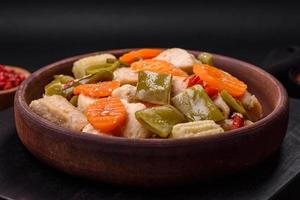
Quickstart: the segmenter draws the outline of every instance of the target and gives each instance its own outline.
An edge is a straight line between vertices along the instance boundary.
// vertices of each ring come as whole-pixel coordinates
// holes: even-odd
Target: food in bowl
[[[132,138],[177,138],[198,137],[219,134],[226,134],[226,131],[237,129],[252,124],[263,117],[263,109],[258,99],[248,91],[247,84],[214,65],[213,56],[208,53],[201,53],[196,57],[184,49],[173,48],[171,49],[140,49],[128,52],[117,58],[113,55],[108,53],[85,57],[74,62],[72,70],[73,76],[58,74],[54,76],[52,81],[46,85],[43,97],[32,101],[29,105],[33,111],[42,117],[60,126],[73,130],[91,134]]]
[[[9,68],[4,65],[0,64],[0,91],[8,90],[14,88],[18,86],[25,80],[25,76],[22,74],[17,72],[13,69]]]

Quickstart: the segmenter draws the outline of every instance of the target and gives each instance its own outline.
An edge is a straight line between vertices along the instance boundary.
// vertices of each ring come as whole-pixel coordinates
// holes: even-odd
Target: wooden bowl
[[[0,110],[4,109],[12,105],[13,105],[15,92],[17,91],[18,87],[19,86],[6,90],[0,90]],[[24,75],[26,79],[30,74],[30,72],[22,68],[13,66],[9,66],[5,65],[5,67],[9,69],[13,69],[16,72]]]
[[[213,55],[215,65],[225,70],[244,81],[248,84],[250,92],[254,93],[262,103],[265,114],[264,118],[252,125],[219,135],[202,138],[168,139],[131,139],[116,137],[108,137],[76,132],[60,127],[40,117],[31,110],[28,105],[31,101],[42,96],[44,86],[50,81],[55,74],[71,74],[71,69],[73,62],[83,57],[104,52],[97,52],[68,58],[49,65],[37,71],[24,81],[17,92],[15,99],[15,116],[17,131],[22,142],[33,155],[52,166],[67,173],[114,184],[144,186],[167,186],[195,181],[204,180],[226,174],[239,172],[257,164],[275,152],[281,144],[286,132],[288,121],[288,96],[282,85],[272,76],[256,66],[236,59],[214,54]],[[118,56],[130,50],[130,49],[106,51]],[[189,51],[194,54],[198,54],[198,51]]]

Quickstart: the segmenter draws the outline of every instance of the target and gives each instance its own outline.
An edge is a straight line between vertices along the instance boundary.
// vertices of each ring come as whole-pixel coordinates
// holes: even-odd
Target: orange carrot
[[[176,67],[172,64],[166,61],[159,60],[155,60],[147,59],[149,60],[144,60],[135,62],[131,64],[131,69],[134,71],[150,71],[158,73],[162,73],[169,74],[176,76],[187,77],[188,75],[187,73],[180,69]]]
[[[121,61],[126,62],[130,64],[136,61],[141,58],[144,59],[150,59],[155,57],[161,53],[162,51],[162,49],[150,49],[144,48],[146,49],[141,49],[133,51],[131,51],[125,54],[119,58]]]
[[[126,110],[120,99],[117,97],[105,97],[107,98],[102,98],[98,100],[92,104],[88,106],[85,112],[85,114],[90,124],[95,128],[101,132],[109,134],[114,134],[110,132],[112,132],[118,130],[125,123],[126,119]]]
[[[200,79],[206,82],[208,86],[210,86],[220,91],[223,90],[227,90],[231,95],[235,97],[239,97],[243,95],[247,89],[247,85],[243,82],[239,80],[231,75],[215,67],[205,64],[195,64],[193,67],[193,72],[200,77]]]
[[[93,97],[95,98],[99,98],[103,97],[110,96],[113,90],[119,87],[120,87],[120,82],[116,81],[105,81],[107,82],[103,82],[95,84],[86,84],[80,85],[75,88],[73,92],[75,95],[79,95],[81,93],[87,96]]]

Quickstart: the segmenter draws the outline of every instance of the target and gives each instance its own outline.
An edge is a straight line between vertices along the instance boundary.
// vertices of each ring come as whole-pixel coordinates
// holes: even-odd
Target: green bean
[[[85,82],[88,83],[96,83],[100,81],[109,81],[113,79],[113,72],[110,71],[105,69],[103,69],[99,71],[94,74]]]

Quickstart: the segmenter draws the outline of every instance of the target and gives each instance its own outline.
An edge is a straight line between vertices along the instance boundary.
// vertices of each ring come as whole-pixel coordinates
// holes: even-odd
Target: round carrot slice
[[[150,71],[158,73],[162,73],[169,74],[176,76],[187,77],[188,75],[187,73],[180,69],[176,67],[172,64],[166,61],[159,60],[155,60],[147,59],[149,60],[144,60],[135,62],[131,64],[131,69],[134,71]]]
[[[247,86],[245,83],[239,80],[233,76],[227,73],[222,70],[212,66],[205,64],[195,64],[193,67],[193,72],[197,75],[203,80],[210,86],[220,91],[225,90],[233,96],[235,97],[239,97],[243,95],[246,92]]]
[[[75,88],[73,92],[75,95],[79,95],[81,93],[87,96],[93,97],[95,98],[99,98],[103,97],[110,96],[113,90],[119,87],[120,87],[120,82],[116,81],[105,81],[107,82],[103,82],[95,84],[86,84],[80,85]]]
[[[146,48],[142,49],[136,50],[125,54],[119,58],[121,61],[126,62],[130,64],[136,61],[141,58],[144,59],[150,59],[155,57],[161,53],[162,51],[162,49],[151,49]]]
[[[126,119],[126,110],[120,99],[116,97],[105,97],[107,98],[102,98],[98,100],[92,104],[88,106],[85,112],[87,119],[92,126],[101,132],[111,134],[113,133],[109,133],[120,128],[124,123]]]

